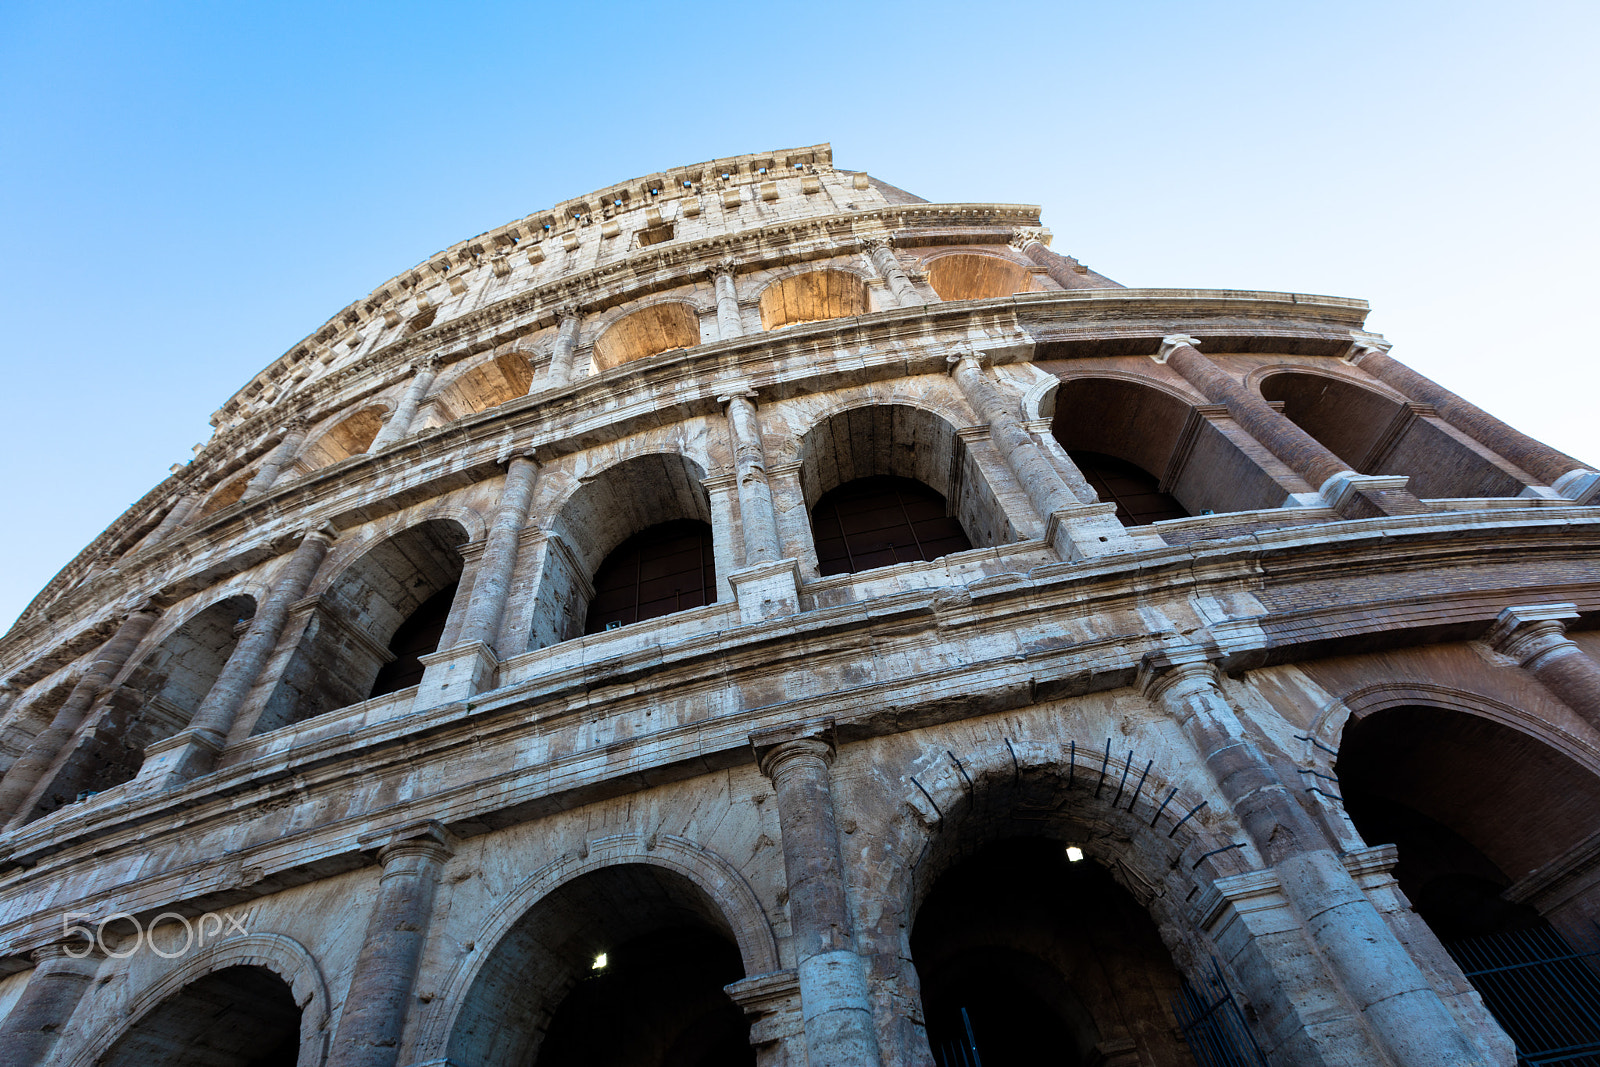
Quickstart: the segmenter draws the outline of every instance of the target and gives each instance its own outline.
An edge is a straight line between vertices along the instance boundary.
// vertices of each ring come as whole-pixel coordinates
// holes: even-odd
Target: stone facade
[[[53,579],[0,644],[0,1064],[759,1064],[763,1067],[952,1063],[966,1035],[995,1067],[1048,1040],[1067,1064],[1193,1064],[1170,1003],[1181,982],[1220,973],[1271,1064],[1512,1064],[1512,1045],[1442,945],[1471,866],[1494,898],[1571,931],[1600,915],[1600,566],[1600,474],[1508,427],[1393,360],[1359,300],[1265,292],[1126,289],[1054,250],[1033,206],[928,203],[865,174],[835,169],[827,145],[709,162],[618,185],[459,244],[387,283],[268,366],[215,415],[216,436]],[[837,489],[888,483],[934,493],[971,548],[871,567],[824,569],[817,505]],[[626,625],[593,625],[611,561],[667,522],[701,531],[709,594]],[[1178,517],[1139,521],[1154,500]],[[436,615],[435,637],[401,639]]]

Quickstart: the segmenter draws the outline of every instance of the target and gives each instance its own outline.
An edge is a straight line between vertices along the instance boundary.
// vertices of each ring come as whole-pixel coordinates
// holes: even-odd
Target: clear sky
[[[1127,285],[1288,290],[1365,297],[1400,358],[1523,429],[1589,462],[1600,463],[1592,352],[1599,224],[1595,61],[1600,3],[842,3],[548,4],[336,3],[205,4],[7,0],[0,4],[0,361],[4,417],[0,419],[0,627],[6,626],[54,573],[209,435],[208,416],[256,372],[357,297],[445,246],[561,200],[662,168],[730,155],[831,140],[838,167],[868,171],[931,200],[1039,203],[1059,249]]]

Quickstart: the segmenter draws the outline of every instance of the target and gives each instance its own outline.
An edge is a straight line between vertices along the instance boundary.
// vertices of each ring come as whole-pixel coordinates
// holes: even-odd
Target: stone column
[[[152,546],[162,541],[182,525],[195,510],[202,498],[201,493],[191,490],[180,495],[147,538],[145,543]]]
[[[1164,337],[1157,360],[1173,368],[1213,403],[1223,405],[1242,428],[1317,490],[1325,503],[1346,518],[1362,518],[1425,511],[1424,507],[1405,487],[1405,478],[1359,475],[1334,453],[1240,382],[1233,379],[1197,350],[1198,340],[1181,334]]]
[[[755,391],[748,389],[717,397],[718,402],[726,405],[727,428],[735,460],[735,476],[740,505],[745,565],[774,562],[781,557],[774,504],[766,473],[766,461],[754,403]]]
[[[1532,674],[1540,684],[1600,731],[1600,666],[1566,635],[1564,620],[1579,618],[1574,603],[1557,603],[1516,606],[1502,610],[1485,639],[1492,648],[1516,660],[1521,668]]]
[[[1313,820],[1289,792],[1263,753],[1250,739],[1218,683],[1214,669],[1197,650],[1186,658],[1172,657],[1159,664],[1147,657],[1140,679],[1143,694],[1179,723],[1261,856],[1274,869],[1283,894],[1382,1048],[1371,1055],[1372,1062],[1392,1062],[1400,1067],[1486,1062],[1430,985],[1426,976],[1357,884]]]
[[[431,822],[388,835],[377,856],[382,869],[376,901],[328,1057],[327,1067],[392,1067],[396,1064],[411,994],[431,918],[437,885],[444,863],[453,852],[454,838],[439,823]]]
[[[44,946],[31,952],[35,967],[20,997],[0,1024],[0,1067],[31,1067],[48,1062],[52,1051],[85,993],[89,990],[104,956],[95,944],[83,941],[61,941]]]
[[[736,338],[744,333],[738,306],[733,265],[730,260],[724,260],[710,270],[715,289],[719,338],[725,340]]]
[[[832,724],[781,735],[768,731],[752,736],[762,770],[774,783],[781,827],[791,930],[795,951],[809,1063],[831,1067],[865,1067],[881,1063],[863,962],[856,949],[835,819],[829,767],[835,752],[826,736]]]
[[[284,435],[276,446],[271,450],[256,474],[247,485],[240,500],[248,500],[258,497],[271,489],[284,467],[293,461],[304,442],[308,429],[308,423],[304,417],[296,416],[288,421],[285,427]]]
[[[397,406],[368,447],[367,452],[374,455],[408,436],[419,407],[431,388],[443,363],[441,356],[434,354],[417,361],[412,368],[413,376]]]
[[[498,503],[475,574],[466,616],[456,643],[460,645],[478,643],[492,648],[498,637],[522,533],[527,521],[538,472],[538,464],[530,456],[516,456],[510,460]]]
[[[575,304],[559,308],[560,323],[544,387],[557,387],[567,384],[573,376],[573,364],[581,321],[581,310]]]
[[[275,650],[292,605],[301,600],[338,533],[329,526],[308,530],[254,615],[245,634],[239,640],[217,678],[185,729],[149,752],[139,777],[146,782],[156,775],[173,785],[213,770],[239,710]],[[152,761],[150,753],[158,751],[160,758]]]
[[[1037,265],[1044,268],[1049,277],[1065,290],[1093,288],[1123,287],[1090,271],[1074,258],[1054,252],[1044,243],[1042,231],[1030,229],[1020,229],[1013,232],[1010,243]]]
[[[908,278],[893,249],[890,238],[870,238],[863,241],[862,245],[875,267],[886,280],[899,306],[915,306],[925,304],[924,299]]]
[[[949,357],[957,384],[980,420],[987,424],[990,438],[1035,509],[1047,523],[1046,538],[1064,559],[1082,559],[1130,546],[1128,535],[1115,517],[1115,505],[1081,499],[1068,487],[1053,462],[1024,427],[1018,415],[983,368],[982,352]]]
[[[99,650],[90,665],[56,713],[50,725],[34,737],[25,750],[0,779],[0,820],[25,815],[26,802],[80,726],[94,702],[110,688],[111,683],[159,616],[159,610],[146,604],[127,616],[113,636]]]
[[[1569,498],[1587,502],[1600,493],[1600,474],[1572,458],[1524,434],[1391,357],[1382,348],[1358,342],[1348,361],[1416,402],[1430,405],[1451,425]]]

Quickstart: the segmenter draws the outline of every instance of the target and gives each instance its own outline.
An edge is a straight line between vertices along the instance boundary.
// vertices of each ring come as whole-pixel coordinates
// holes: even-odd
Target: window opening
[[[388,646],[395,658],[380,669],[369,697],[378,697],[420,684],[424,670],[420,657],[437,651],[459,585],[458,581],[436,593],[421,605],[401,624]]]
[[[1160,489],[1158,479],[1133,463],[1100,453],[1083,451],[1073,451],[1068,454],[1102,501],[1115,503],[1117,519],[1125,526],[1138,526],[1164,520],[1189,517],[1189,513],[1174,497]]]
[[[596,573],[593,583],[595,594],[589,606],[584,633],[591,634],[716,602],[716,577],[711,528],[703,521],[688,519],[654,525],[628,539],[608,556]]]
[[[911,561],[930,560],[973,547],[957,519],[947,515],[944,496],[915,479],[879,475],[850,482],[823,495],[812,512],[820,574],[825,575],[854,572]]]

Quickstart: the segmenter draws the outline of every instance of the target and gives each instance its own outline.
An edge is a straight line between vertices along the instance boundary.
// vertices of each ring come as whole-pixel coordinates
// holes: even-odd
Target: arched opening
[[[529,647],[542,647],[603,628],[611,621],[627,621],[627,604],[634,604],[634,621],[693,606],[691,589],[702,589],[706,604],[722,599],[715,562],[715,546],[710,535],[711,512],[703,467],[680,454],[657,453],[625,460],[588,479],[568,498],[552,526],[550,543],[544,551]],[[617,552],[616,565],[602,575],[607,560]],[[603,588],[608,600],[591,612]],[[637,615],[638,607],[649,607],[651,614]],[[639,581],[649,567],[649,583]],[[635,571],[629,578],[629,559]]]
[[[532,367],[527,352],[514,349],[474,366],[452,379],[439,393],[438,405],[442,416],[449,422],[527,396],[533,380]]]
[[[232,966],[207,974],[165,999],[136,1022],[95,1062],[97,1067],[292,1067],[299,1062],[301,1013],[289,986],[274,972],[259,966]]]
[[[256,471],[251,470],[237,475],[217,488],[185,525],[191,525],[231,506],[239,501]]]
[[[878,404],[840,411],[808,429],[798,448],[801,488],[811,520],[819,574],[838,573],[912,559],[929,559],[974,546],[989,547],[1013,542],[1019,537],[987,481],[949,422],[924,409],[898,404]],[[831,570],[822,570],[824,555],[828,558]],[[868,557],[885,562],[864,563]]]
[[[89,728],[80,735],[73,750],[56,775],[34,813],[39,816],[83,797],[134,779],[149,745],[172,736],[187,726],[222,671],[257,607],[253,597],[239,594],[217,602],[187,620],[145,657],[113,692]]]
[[[488,1067],[751,1067],[756,1063],[743,1013],[724,992],[724,986],[745,976],[737,943],[716,902],[685,876],[655,864],[629,863],[590,872],[560,886],[535,904],[490,951],[465,996],[448,1044],[450,1061]]]
[[[1127,526],[1172,517],[1281,507],[1288,493],[1244,448],[1210,420],[1194,414],[1189,404],[1163,390],[1119,378],[1069,378],[1058,387],[1052,433],[1065,451],[1077,461],[1103,501],[1119,503],[1118,516]]]
[[[910,945],[921,985],[929,1043],[939,1064],[963,1064],[957,1049],[975,1047],[984,1067],[1030,1067],[1043,1063],[1082,1067],[1104,1063],[1119,1052],[1135,1051],[1134,1063],[1193,1064],[1183,1043],[1174,1036],[1175,1020],[1168,1006],[1181,981],[1151,917],[1094,860],[1071,861],[1063,843],[1044,836],[994,841],[940,875],[916,914]]]
[[[1525,924],[1530,914],[1497,899],[1515,881],[1578,848],[1600,825],[1600,778],[1538,739],[1491,720],[1460,712],[1423,706],[1405,706],[1379,711],[1346,724],[1335,769],[1347,812],[1364,838],[1371,844],[1395,843],[1400,853],[1395,875],[1417,911],[1444,940],[1497,932]],[[1577,928],[1600,918],[1600,892],[1591,899],[1569,900],[1565,914],[1546,916]]]
[[[998,256],[970,253],[955,253],[932,258],[927,262],[928,281],[942,301],[954,301],[989,299],[1030,291],[1032,279],[1029,270],[1023,265]]]
[[[450,644],[450,611],[464,569],[459,549],[469,538],[464,528],[452,519],[423,522],[377,544],[347,567],[318,598],[315,608],[302,619],[303,629],[291,658],[255,724],[253,733],[261,733],[416,684],[421,672],[417,657]]]
[[[593,578],[594,595],[589,604],[584,633],[594,633],[716,602],[716,575],[710,524],[688,518],[655,525],[629,538],[606,558]]]
[[[300,465],[307,471],[315,470],[344,460],[365,452],[381,428],[387,409],[379,404],[360,410],[337,423],[305,448],[298,458]]]
[[[1421,498],[1517,496],[1527,483],[1505,463],[1434,416],[1417,415],[1402,402],[1356,384],[1323,374],[1282,371],[1263,378],[1260,387],[1264,399],[1283,402],[1283,413],[1357,472],[1365,474],[1409,475],[1411,491]]]
[[[816,270],[777,281],[764,289],[759,300],[759,311],[763,330],[772,330],[809,322],[863,315],[869,310],[867,287],[862,279],[851,273],[835,270]]]
[[[1369,844],[1395,844],[1398,858],[1393,874],[1416,912],[1437,935],[1517,1046],[1521,1062],[1582,1063],[1600,1059],[1600,943],[1593,924],[1600,916],[1600,887],[1536,877],[1593,851],[1596,827],[1600,827],[1600,778],[1541,741],[1501,723],[1455,711],[1407,705],[1376,712],[1346,725],[1336,766],[1340,793],[1351,820]]]
[[[1159,479],[1135,464],[1102,453],[1075,450],[1068,453],[1101,501],[1116,504],[1116,517],[1126,526],[1138,526],[1169,519],[1188,517],[1190,513],[1170,494],[1161,490]]]
[[[916,560],[931,560],[972,547],[958,520],[949,514],[943,494],[914,479],[891,476],[875,476],[853,480],[824,494],[812,510],[812,522],[820,575],[854,572]]]
[[[36,692],[31,692],[18,699],[0,729],[0,775],[25,751],[35,736],[49,725],[56,713],[69,697],[78,680],[76,675],[68,674]]]
[[[644,307],[624,316],[611,325],[594,343],[593,353],[594,363],[599,370],[605,371],[632,361],[653,356],[672,349],[693,347],[700,343],[699,317],[687,304],[668,302]]]

